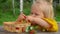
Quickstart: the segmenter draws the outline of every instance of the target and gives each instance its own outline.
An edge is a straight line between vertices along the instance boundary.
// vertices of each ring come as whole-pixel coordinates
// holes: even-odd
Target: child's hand
[[[22,13],[21,13],[16,21],[17,22],[22,22],[20,21],[26,19],[26,16]]]
[[[26,17],[22,12],[19,17],[21,18],[19,19],[26,19]]]
[[[33,25],[36,25],[35,21],[34,23],[34,18],[36,17],[31,16],[27,16],[26,21],[30,22],[32,26]]]
[[[31,16],[27,16],[26,20],[30,22],[32,22],[34,18]]]

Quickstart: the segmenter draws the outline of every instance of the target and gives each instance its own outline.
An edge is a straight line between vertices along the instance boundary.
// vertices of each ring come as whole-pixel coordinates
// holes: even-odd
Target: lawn
[[[3,25],[3,22],[15,21],[18,17],[20,13],[19,9],[14,10],[16,11],[15,14],[15,16],[14,16],[12,11],[10,11],[4,12],[0,11],[0,25]],[[28,9],[24,9],[24,11],[23,11],[25,15],[29,15],[30,14],[30,10]]]
[[[16,11],[16,12],[15,16],[14,16],[12,11],[10,11],[4,12],[0,11],[0,25],[3,25],[3,22],[15,21],[18,17],[20,13],[19,9],[14,10]],[[60,13],[59,12],[55,13],[57,14],[55,18],[58,23],[60,20],[60,16],[59,15]],[[30,9],[24,9],[24,11],[23,11],[25,15],[29,15],[30,13]]]

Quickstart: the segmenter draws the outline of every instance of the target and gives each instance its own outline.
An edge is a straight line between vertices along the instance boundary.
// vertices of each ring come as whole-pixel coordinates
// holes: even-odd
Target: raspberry
[[[16,27],[16,30],[19,30],[19,27]]]

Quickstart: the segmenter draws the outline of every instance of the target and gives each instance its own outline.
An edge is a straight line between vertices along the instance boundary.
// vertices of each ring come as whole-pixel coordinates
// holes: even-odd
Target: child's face
[[[43,16],[42,12],[38,11],[32,11],[31,14],[33,17],[40,17],[38,18],[42,17],[43,17]]]

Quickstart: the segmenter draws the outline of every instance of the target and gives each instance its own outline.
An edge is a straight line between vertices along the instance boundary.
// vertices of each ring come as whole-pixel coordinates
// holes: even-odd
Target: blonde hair
[[[40,10],[37,11],[43,11],[44,14],[46,18],[54,18],[54,16],[53,7],[51,3],[52,3],[52,0],[49,0],[49,3],[48,0],[36,0],[36,2],[32,4],[32,7],[36,10],[37,10],[36,7]],[[32,8],[32,10],[33,10],[33,9]]]

